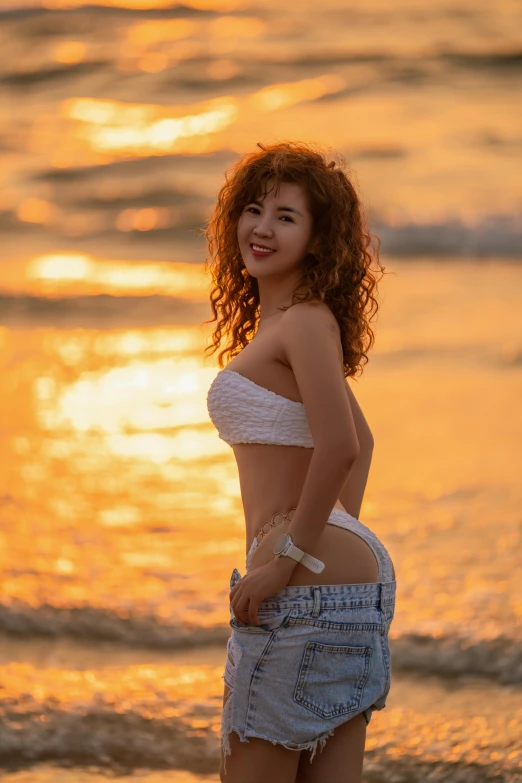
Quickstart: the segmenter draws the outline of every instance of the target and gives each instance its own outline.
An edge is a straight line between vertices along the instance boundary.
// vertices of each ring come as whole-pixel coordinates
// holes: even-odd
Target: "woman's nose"
[[[253,233],[265,236],[272,234],[272,229],[268,220],[264,220],[257,224],[256,228]]]

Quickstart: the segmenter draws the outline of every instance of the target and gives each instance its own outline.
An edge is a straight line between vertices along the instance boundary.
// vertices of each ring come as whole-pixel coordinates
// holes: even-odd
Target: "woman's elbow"
[[[374,440],[372,435],[370,434],[367,440],[364,445],[364,450],[365,450],[370,453],[372,453],[374,448]]]
[[[346,457],[348,466],[351,468],[358,459],[361,453],[360,445],[357,441],[357,443],[350,446],[349,450],[347,450]]]
[[[342,465],[347,468],[351,468],[358,458],[361,452],[361,448],[357,438],[347,438],[339,440],[333,440],[325,447],[328,452],[330,460],[335,459]]]

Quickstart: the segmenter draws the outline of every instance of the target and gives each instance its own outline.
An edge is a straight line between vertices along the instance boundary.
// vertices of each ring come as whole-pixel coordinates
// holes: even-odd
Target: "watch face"
[[[279,555],[285,548],[287,544],[289,538],[288,534],[283,534],[274,542],[273,550],[274,554]]]

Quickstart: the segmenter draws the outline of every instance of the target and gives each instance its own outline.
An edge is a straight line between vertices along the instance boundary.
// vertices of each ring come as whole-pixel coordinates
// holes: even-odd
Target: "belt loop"
[[[379,589],[379,607],[382,613],[385,614],[385,607],[384,598],[385,596],[384,585],[381,581],[379,584],[380,591]]]
[[[319,586],[313,586],[313,599],[314,597],[312,612],[312,617],[316,618],[320,615],[321,597],[321,591]]]

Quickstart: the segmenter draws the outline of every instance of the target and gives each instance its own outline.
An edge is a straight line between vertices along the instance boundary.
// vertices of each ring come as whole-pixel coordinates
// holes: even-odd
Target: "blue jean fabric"
[[[395,610],[396,581],[391,579],[392,561],[384,546],[368,528],[345,512],[334,508],[328,522],[351,529],[368,542],[379,564],[379,583],[288,586],[260,604],[258,611],[260,626],[240,626],[231,609],[230,626],[232,630],[223,680],[231,689],[222,714],[221,737],[224,761],[231,752],[229,735],[233,730],[244,743],[251,737],[258,737],[293,750],[311,750],[311,762],[318,746],[322,748],[336,727],[360,713],[364,713],[368,725],[374,710],[384,709],[391,684],[391,663],[388,634]],[[230,579],[230,589],[243,577],[235,567]]]

